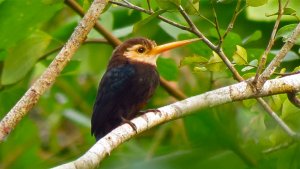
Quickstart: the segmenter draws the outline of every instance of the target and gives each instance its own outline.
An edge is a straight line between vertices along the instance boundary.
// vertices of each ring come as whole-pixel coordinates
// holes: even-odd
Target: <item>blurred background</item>
[[[202,110],[184,118],[161,125],[139,135],[120,146],[100,164],[100,168],[137,169],[175,169],[179,168],[196,169],[220,168],[225,169],[271,168],[300,169],[300,146],[280,129],[255,100],[246,100]],[[96,142],[90,133],[90,119],[99,81],[105,70],[113,49],[111,45],[103,40],[103,36],[93,29],[88,35],[87,42],[83,44],[51,88],[41,98],[37,104],[0,146],[0,168],[49,168],[76,159],[89,149]],[[50,63],[67,40],[80,20],[80,16],[61,0],[0,0],[0,118],[4,117],[30,86],[41,74]],[[158,60],[158,68],[160,75],[169,81],[173,87],[183,91],[187,97],[199,94],[235,83],[231,73],[222,62],[209,62],[215,55],[202,41],[193,44],[165,53]],[[234,62],[233,56],[237,50],[237,45],[245,49],[247,61],[242,64],[234,64],[244,78],[248,78],[254,75],[257,62],[267,46],[275,22],[278,5],[277,0],[269,0],[267,4],[257,7],[247,7],[239,14],[233,29],[226,38],[223,45],[224,50],[229,59]],[[196,37],[190,33],[170,25],[146,14],[115,5],[111,5],[99,18],[99,23],[113,35],[123,40],[133,37],[143,36],[153,40],[158,44]],[[218,35],[213,25],[207,20],[214,21],[213,6],[215,7],[221,33],[226,29],[234,12],[237,1],[231,0],[208,1],[182,0],[183,5],[201,32],[217,45]],[[300,110],[292,105],[283,94],[265,98],[277,114],[294,130],[300,132]],[[280,25],[280,32],[269,56],[270,61],[282,46],[285,39],[299,21],[300,11],[300,1],[292,0],[288,6],[291,14],[284,16]],[[275,73],[278,77],[283,73],[299,70],[299,43],[289,52],[280,69]],[[156,108],[178,101],[169,94],[160,86],[146,108]],[[181,24],[188,25],[177,10],[170,8],[161,15]],[[150,1],[153,10],[157,11],[169,5],[170,1]],[[78,0],[77,2],[86,12],[92,0]],[[132,0],[133,4],[148,9],[147,1]],[[242,0],[242,7],[247,4]]]

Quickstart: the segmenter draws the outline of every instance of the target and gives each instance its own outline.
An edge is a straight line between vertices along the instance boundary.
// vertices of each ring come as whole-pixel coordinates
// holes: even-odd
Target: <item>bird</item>
[[[91,134],[98,140],[107,134],[112,130],[123,123],[128,123],[135,131],[135,125],[129,121],[137,116],[138,116],[142,108],[146,105],[147,101],[151,98],[159,84],[159,74],[157,70],[156,62],[159,54],[165,51],[185,45],[200,40],[198,39],[192,39],[177,41],[158,46],[154,41],[141,37],[129,39],[116,47],[111,57],[106,70],[100,81],[91,119]]]

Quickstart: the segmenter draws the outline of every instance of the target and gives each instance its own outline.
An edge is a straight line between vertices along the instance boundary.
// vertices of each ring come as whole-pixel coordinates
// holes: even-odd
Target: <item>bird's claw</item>
[[[161,111],[157,109],[146,109],[148,110],[143,110],[139,112],[142,114],[144,114],[150,112],[152,112],[156,113]]]
[[[145,114],[149,112],[154,112],[156,115],[158,113],[161,117],[161,111],[158,109],[148,109],[146,110],[140,111],[140,112],[142,115]]]
[[[129,120],[123,117],[121,117],[122,121],[122,124],[125,124],[126,123],[131,126],[133,130],[137,133],[137,129],[136,125]]]

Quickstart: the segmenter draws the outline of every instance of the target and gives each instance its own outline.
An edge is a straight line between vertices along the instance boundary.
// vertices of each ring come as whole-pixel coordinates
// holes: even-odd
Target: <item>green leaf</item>
[[[180,67],[187,65],[196,64],[206,64],[208,61],[208,59],[204,57],[195,55],[194,56],[184,57],[180,62]]]
[[[20,40],[24,39],[38,28],[45,22],[49,20],[57,11],[63,7],[63,1],[48,2],[39,0],[24,0],[19,1],[15,0],[7,0],[0,4],[0,24],[1,22],[0,31],[0,49],[10,47],[16,44]]]
[[[197,66],[193,68],[193,71],[196,72],[202,72],[207,71],[207,68],[205,67],[199,67]]]
[[[270,103],[269,103],[273,110],[276,111],[280,111],[283,101],[281,99],[279,95],[275,95],[271,96],[271,98]]]
[[[250,108],[256,104],[257,104],[257,100],[253,99],[246,99],[248,100],[243,100],[242,102],[245,107]]]
[[[293,72],[295,72],[300,71],[300,66],[298,66],[294,68]]]
[[[236,64],[241,65],[245,65],[247,62],[247,51],[242,47],[238,45],[236,45],[237,49],[233,56],[233,59]]]
[[[249,6],[256,7],[261,6],[267,3],[269,1],[267,0],[246,0],[246,4]]]
[[[160,9],[166,10],[177,9],[180,4],[180,0],[156,0],[156,2]]]
[[[287,15],[295,16],[297,11],[292,8],[284,8],[284,13],[282,14]]]
[[[213,55],[208,62],[206,66],[206,67],[209,71],[216,72],[222,71],[222,68],[224,65],[222,60],[217,53],[213,52]]]
[[[61,73],[61,75],[67,75],[75,73],[78,69],[79,67],[81,62],[78,60],[71,60],[64,69]]]
[[[250,61],[249,64],[251,66],[247,66],[245,67],[240,71],[245,72],[249,70],[251,70],[257,67],[258,61],[257,59]]]
[[[148,27],[146,26],[152,22],[150,21],[152,21],[159,15],[165,12],[165,10],[160,10],[154,13],[150,16],[145,19],[138,22],[134,25],[133,30],[134,33],[137,32],[142,29]]]
[[[12,48],[8,51],[8,55],[4,62],[4,65],[1,80],[2,84],[5,85],[11,84],[16,82],[20,80],[25,77],[25,76],[32,68],[36,62],[43,53],[48,46],[51,40],[51,37],[47,34],[43,32],[39,31],[36,31],[35,33],[30,36],[26,39],[22,41],[16,46]]]
[[[243,45],[247,44],[253,41],[259,40],[262,36],[262,32],[260,30],[256,30],[256,31],[244,39],[242,43],[243,43]]]
[[[1,50],[0,48],[0,61],[4,60],[5,59],[7,55],[7,51],[3,49]]]
[[[163,75],[163,77],[168,80],[172,80],[174,81],[178,79],[178,68],[176,63],[173,59],[167,58],[165,58],[159,57],[157,61],[157,67],[158,71],[162,77]]]
[[[251,73],[246,73],[241,76],[245,79],[248,79],[253,77],[257,74],[253,72],[249,72]]]
[[[85,12],[88,10],[91,4],[90,0],[83,0],[83,4],[82,7]]]
[[[297,25],[298,24],[292,24],[288,25],[281,27],[278,31],[276,35],[276,38],[282,38],[284,43],[285,42],[286,42],[289,37],[291,36]],[[298,37],[295,44],[296,44],[300,45],[300,37]]]
[[[291,8],[284,8],[283,16],[284,15],[296,16],[296,13],[297,11]],[[275,15],[278,15],[278,10],[277,12],[270,14],[264,14],[268,17],[273,16]]]
[[[181,4],[184,9],[188,14],[193,15],[198,13],[199,9],[199,0],[182,0]]]
[[[281,117],[284,119],[290,116],[293,116],[295,114],[299,114],[300,112],[299,108],[296,107],[287,99],[283,102],[282,107],[282,113]]]

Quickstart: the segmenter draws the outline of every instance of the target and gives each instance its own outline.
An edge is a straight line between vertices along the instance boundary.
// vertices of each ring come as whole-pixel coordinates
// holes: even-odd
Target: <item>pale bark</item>
[[[266,82],[259,94],[253,91],[249,81],[241,82],[236,84],[211,91],[195,96],[186,99],[160,108],[159,107],[160,113],[149,112],[130,121],[135,124],[137,129],[137,133],[127,124],[122,125],[112,131],[100,140],[94,145],[82,156],[74,161],[55,167],[57,169],[93,168],[97,167],[104,158],[112,152],[116,148],[123,143],[136,135],[157,125],[179,118],[208,107],[212,107],[226,103],[252,98],[268,96],[288,92],[298,92],[300,89],[300,75],[294,75],[267,81]]]

